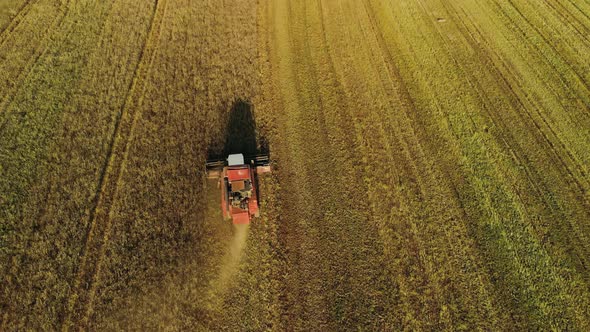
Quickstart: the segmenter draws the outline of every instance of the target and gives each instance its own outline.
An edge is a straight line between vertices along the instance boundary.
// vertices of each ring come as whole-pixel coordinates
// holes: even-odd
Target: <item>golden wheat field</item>
[[[590,1],[579,0],[1,0],[0,5],[0,331],[48,330],[137,331],[590,331]],[[219,186],[206,178],[205,163],[213,151],[222,151],[229,132],[239,130],[251,125],[255,138],[270,154],[272,173],[258,179],[261,217],[239,228],[221,216]],[[248,112],[250,123],[231,122],[235,112]]]

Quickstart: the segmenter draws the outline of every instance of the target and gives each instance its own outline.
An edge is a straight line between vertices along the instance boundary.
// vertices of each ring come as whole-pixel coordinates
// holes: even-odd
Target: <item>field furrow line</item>
[[[301,312],[300,301],[302,294],[297,293],[293,294],[292,290],[296,287],[289,282],[292,278],[289,276],[295,272],[295,262],[299,261],[299,254],[288,245],[293,242],[299,242],[301,237],[297,230],[289,227],[283,227],[288,224],[282,221],[288,220],[292,204],[300,205],[300,198],[293,195],[288,186],[286,190],[277,191],[277,198],[283,198],[277,201],[278,208],[277,239],[280,250],[279,256],[282,261],[278,273],[280,282],[277,311],[283,326],[295,326],[296,321],[294,316]],[[277,6],[285,5],[270,1],[264,1],[266,7],[264,14],[268,22],[268,27],[277,26],[274,30],[269,28],[265,31],[266,47],[268,53],[269,81],[267,86],[268,90],[263,91],[270,102],[270,109],[285,109],[290,102],[285,97],[279,84],[281,74],[280,53],[276,44],[281,41],[290,40],[290,29],[286,28],[290,18],[283,19],[284,24],[277,24],[277,13],[282,9]],[[273,148],[274,159],[281,162],[276,176],[280,178],[281,174],[293,174],[294,172],[291,168],[295,163],[293,156],[287,144],[280,144]],[[285,117],[280,117],[278,113],[272,112],[272,121],[275,127],[282,132],[287,132]],[[291,200],[289,204],[284,204],[286,197],[295,197],[296,201]],[[284,63],[290,65],[291,59],[286,56]],[[291,306],[292,302],[296,304]],[[277,34],[280,38],[276,38]]]
[[[34,50],[33,54],[26,63],[20,70],[15,84],[0,96],[0,132],[5,127],[8,116],[8,111],[5,111],[8,105],[9,105],[19,89],[26,79],[31,73],[34,66],[37,61],[44,56],[47,51],[52,36],[55,31],[59,30],[67,15],[70,8],[71,0],[62,1],[62,9],[59,15],[53,20],[51,25],[47,29],[42,38],[40,45]],[[70,28],[65,28],[66,32]]]
[[[33,57],[32,61],[29,61],[29,64],[22,69],[19,78],[25,75],[22,75],[26,67],[29,67],[29,74],[32,68],[32,67],[37,60],[43,56],[47,49],[49,43],[48,41],[50,33],[51,35],[54,29],[59,30],[69,8],[70,0],[64,3],[64,9],[62,17],[57,17],[53,22],[58,22],[58,23],[47,29],[47,33],[45,35],[46,42],[43,46],[43,50],[35,56]],[[0,131],[2,131],[8,120],[7,113],[2,111],[8,102],[9,92],[0,102]],[[20,270],[22,266],[18,266],[18,260],[14,260],[12,263],[12,268],[16,267]],[[29,248],[30,244],[30,240],[27,240],[25,244],[25,248]],[[42,217],[42,215],[45,211],[45,209],[41,209],[41,213],[38,217]],[[16,92],[16,86],[21,84],[17,84],[11,91]],[[31,3],[39,0],[33,0],[28,2],[28,4],[33,4]],[[64,31],[69,31],[69,27],[64,27]],[[24,80],[24,78],[18,80],[22,83]]]
[[[493,104],[488,96],[483,92],[484,88],[478,83],[476,79],[468,77],[467,80],[477,93],[480,98],[485,101],[483,108],[494,126],[502,129],[497,134],[501,142],[514,157],[517,164],[522,165],[526,168],[525,173],[531,185],[538,194],[543,193],[536,181],[534,181],[525,158],[522,157],[522,152],[517,144],[507,135],[510,131],[505,122],[498,118],[497,114],[492,112],[487,105]],[[471,48],[478,53],[485,64],[490,64],[489,69],[494,75],[501,86],[505,87],[510,93],[510,100],[512,104],[522,109],[527,109],[527,106],[523,104],[512,87],[506,79],[496,68],[488,49],[484,49],[479,43],[475,42],[476,38],[469,30],[464,20],[468,17],[466,13],[460,15],[456,9],[451,5],[441,2],[449,14],[458,22],[457,26],[459,30],[465,37]],[[486,41],[482,33],[478,31],[480,41]],[[470,22],[473,27],[477,28],[473,22]],[[447,47],[451,49],[449,45],[447,40]],[[497,59],[501,57],[496,54]]]
[[[567,81],[564,76],[547,57],[540,48],[536,44],[532,43],[528,40],[528,35],[520,26],[502,7],[499,3],[495,2],[496,7],[499,14],[511,23],[511,29],[518,33],[523,40],[527,41],[527,44],[534,48],[541,57],[539,61],[551,68],[553,72],[557,74],[562,87],[564,87],[564,91],[569,91],[569,86]],[[578,81],[582,86],[583,92],[577,96],[584,100],[584,104],[588,102],[588,88],[582,77],[573,69],[569,63],[567,66],[576,77]],[[537,28],[533,26],[513,4],[512,6],[515,10],[527,23],[531,28],[535,30],[548,46],[552,49],[553,53],[557,53],[555,49],[543,35],[541,35]],[[530,100],[528,101],[536,105],[535,109],[538,114],[551,132],[555,134],[555,131],[549,124],[546,118],[540,113],[541,105],[538,103]],[[553,83],[546,78],[538,77],[555,95],[559,95]],[[589,119],[590,114],[585,107],[578,108],[579,115]],[[574,160],[583,175],[585,172],[581,164],[574,157]],[[515,82],[520,86],[518,82],[519,74],[512,71],[510,72],[515,78]],[[563,150],[573,159],[573,155],[569,149]],[[560,99],[558,104],[565,109],[566,107]],[[560,145],[564,145],[560,138],[556,136]],[[526,96],[527,100],[531,97]],[[505,67],[510,69],[510,66]]]
[[[318,0],[317,5],[319,20],[317,21],[319,38],[315,57],[320,63],[314,76],[316,80],[325,79],[330,81],[319,85],[322,116],[328,124],[326,128],[332,146],[342,145],[351,150],[346,152],[347,158],[334,158],[346,160],[344,169],[350,169],[350,174],[348,178],[356,178],[358,182],[359,193],[352,196],[361,196],[372,191],[364,173],[368,169],[383,175],[382,182],[397,183],[400,173],[414,174],[415,166],[410,162],[399,162],[400,153],[395,153],[394,144],[405,144],[387,134],[387,129],[378,122],[373,120],[375,116],[369,109],[354,104],[360,100],[352,98],[354,89],[349,85],[350,77],[353,73],[344,73],[337,68],[336,58],[330,50],[331,42],[328,36],[328,29],[334,30],[333,22],[329,21],[330,17],[329,13],[334,12],[324,1]],[[359,202],[357,208],[364,212],[365,228],[371,232],[352,228],[347,232],[367,236],[374,236],[377,240],[380,255],[385,259],[386,255],[394,251],[384,248],[383,241],[392,239],[385,235],[386,231],[383,226],[387,223],[378,220],[377,215],[384,215],[380,209],[365,202]],[[382,172],[370,165],[371,156],[374,152],[368,145],[381,145],[386,152],[382,154],[383,165],[396,165],[403,171],[390,173]],[[394,304],[390,296],[384,295],[380,303],[383,307],[383,315],[373,321],[374,326],[383,326],[388,320],[387,316],[394,316]],[[407,237],[412,247],[423,248],[421,240],[416,234],[414,225],[410,225],[413,233]],[[368,138],[361,122],[369,122],[374,130],[371,135],[374,139]],[[393,284],[393,274],[383,273],[386,278],[385,284]],[[418,257],[418,252],[413,252],[421,270],[427,270]],[[350,10],[344,6],[352,2],[342,3],[340,9],[343,13]],[[357,28],[353,28],[360,36],[362,32],[361,21]],[[330,94],[341,96],[335,105]],[[369,50],[371,46],[367,43],[362,43],[365,50]],[[406,282],[406,287],[411,288],[410,282]],[[396,269],[386,269],[388,273]],[[358,162],[350,161],[359,158]],[[359,122],[355,119],[364,119]],[[386,212],[385,215],[392,216]]]
[[[551,68],[553,72],[557,74],[562,87],[564,87],[564,91],[569,91],[570,85],[564,75],[548,57],[548,56],[537,44],[530,41],[530,35],[523,29],[523,25],[519,22],[504,8],[500,2],[494,0],[497,9],[500,14],[511,23],[513,30],[518,32],[524,42],[536,50],[540,61]],[[590,95],[590,88],[588,84],[572,66],[561,54],[547,37],[524,14],[521,9],[516,6],[512,1],[508,1],[509,5],[526,24],[526,26],[530,27],[543,41],[560,62],[564,63],[569,70],[578,80],[582,85],[583,89],[582,93],[579,97],[588,101],[588,95]],[[554,85],[545,78],[543,81],[557,96],[559,94]],[[580,109],[580,112],[584,112],[587,118],[590,114],[587,109]],[[559,101],[561,107],[566,108],[562,101]]]
[[[409,267],[404,263],[392,270],[403,294],[419,285],[422,289],[416,294],[409,296],[402,296],[402,301],[399,305],[408,308],[412,318],[405,318],[403,325],[422,316],[437,316],[445,300],[439,281],[434,277],[436,268],[429,259],[429,251],[435,239],[427,237],[420,225],[420,204],[429,198],[424,194],[427,184],[420,171],[428,167],[420,157],[422,147],[415,140],[417,136],[407,137],[414,128],[396,126],[407,119],[392,118],[390,114],[382,114],[382,122],[375,121],[375,132],[370,135],[380,137],[374,141],[383,143],[384,160],[379,163],[385,165],[391,164],[398,168],[398,174],[382,171],[369,163],[365,163],[365,173],[378,173],[379,177],[372,179],[377,182],[383,182],[394,188],[403,184],[404,191],[398,190],[394,197],[400,201],[400,211],[385,212],[386,222],[377,223],[384,242],[391,246],[397,240],[390,233],[395,230],[404,241],[400,248],[403,253],[386,251],[388,259],[395,260],[410,254],[414,272],[411,278],[401,272]],[[390,86],[394,84],[404,86],[391,73],[397,72],[387,55],[388,50],[383,48],[384,42],[379,32],[371,10],[364,7],[371,25],[370,29],[380,46],[378,50],[372,49],[372,52],[381,53],[382,63],[386,68],[387,81],[378,76],[377,80],[384,96],[392,97],[392,93],[400,93],[397,89],[393,92]],[[405,100],[403,92],[401,96],[403,106],[388,99],[389,109],[396,109],[405,118],[407,106],[414,107],[410,98]],[[424,325],[411,325],[411,329],[432,327],[439,322],[432,321]],[[382,199],[374,192],[370,197],[372,202]],[[378,216],[383,213],[373,207],[373,214]],[[363,130],[357,127],[358,135],[362,135]],[[402,227],[409,229],[399,232]],[[367,6],[366,2],[362,5]]]
[[[102,266],[102,262],[106,248],[105,244],[109,239],[112,222],[110,215],[110,210],[117,197],[119,183],[127,156],[135,125],[140,114],[145,92],[157,50],[168,0],[157,0],[155,4],[148,35],[125,102],[116,123],[107,158],[99,179],[99,185],[95,200],[95,206],[91,212],[89,229],[86,238],[79,269],[72,293],[67,304],[67,314],[62,326],[62,330],[66,331],[72,328],[87,329],[91,314],[98,280]]]
[[[473,44],[474,49],[478,50],[487,57],[490,62],[496,64],[489,69],[493,70],[499,82],[503,82],[505,86],[511,93],[511,100],[515,100],[520,109],[522,109],[536,129],[536,134],[541,135],[547,146],[554,156],[566,171],[572,180],[576,183],[578,188],[583,192],[586,186],[578,180],[579,178],[575,176],[573,171],[568,164],[557,148],[555,144],[542,127],[547,128],[552,136],[559,142],[566,154],[574,163],[580,174],[585,174],[583,167],[576,160],[572,154],[559,137],[548,121],[539,110],[541,106],[527,95],[523,96],[515,89],[526,92],[526,89],[518,80],[519,75],[511,65],[507,63],[503,56],[502,56],[489,45],[485,41],[484,33],[480,31],[474,23],[471,25],[476,29],[480,39],[486,44],[486,50],[481,50],[481,46]],[[541,119],[541,124],[536,119],[535,114]],[[590,204],[586,198],[584,198],[585,204]],[[526,34],[519,29],[521,36]],[[536,114],[531,113],[531,109],[534,109]],[[504,12],[502,10],[502,15],[506,17]],[[511,20],[515,26],[518,24]],[[465,12],[464,16],[469,16]],[[494,57],[497,61],[493,61]],[[498,70],[494,69],[498,66]]]
[[[316,63],[314,55],[322,54],[318,57],[326,60],[321,39],[323,35],[321,9],[311,1],[299,3],[293,1],[281,9],[291,24],[283,26],[281,42],[286,54],[286,63],[279,69],[284,86],[293,86],[279,98],[275,104],[284,104],[287,114],[277,118],[277,125],[285,132],[293,132],[293,140],[285,142],[285,155],[280,156],[286,171],[300,168],[300,176],[290,177],[296,185],[288,185],[298,190],[288,193],[290,204],[284,210],[284,215],[291,216],[291,221],[280,228],[283,233],[281,237],[288,252],[289,261],[301,264],[289,264],[284,282],[283,292],[286,296],[281,300],[281,309],[287,327],[302,328],[306,322],[328,329],[335,329],[334,304],[339,299],[338,290],[352,292],[349,281],[357,276],[353,270],[336,283],[329,279],[329,270],[342,270],[350,252],[346,249],[335,249],[345,241],[355,241],[354,235],[361,237],[367,235],[363,231],[343,232],[342,227],[335,228],[335,191],[327,191],[326,180],[337,185],[342,182],[342,165],[331,165],[338,154],[326,147],[341,143],[341,131],[337,130],[330,135],[331,120],[339,121],[326,115],[326,111],[331,110],[329,106],[334,100],[329,97],[339,95],[337,86],[317,84],[321,71],[326,79],[336,84],[328,62]],[[348,227],[354,227],[359,223],[351,222],[351,218],[356,218],[355,214],[341,211],[343,222]],[[317,251],[321,267],[317,270],[310,264],[310,257],[314,257]],[[333,261],[327,264],[323,253],[334,252]],[[340,242],[325,241],[327,232]],[[301,62],[292,62],[296,53],[302,54]],[[313,146],[304,147],[307,139],[318,143]],[[318,184],[315,191],[310,186],[311,182]],[[348,301],[340,301],[345,311]],[[354,316],[342,319],[355,320]],[[287,164],[285,158],[294,162]]]
[[[35,3],[40,0],[26,0],[18,10],[17,14],[13,18],[9,23],[0,33],[0,49],[4,44],[5,40],[10,36],[22,21],[25,16],[27,15],[30,9]]]
[[[385,44],[371,10],[363,2],[360,8],[340,8],[344,12],[355,12],[364,7],[367,14],[357,26],[359,49],[364,49],[368,66],[375,71],[367,76],[375,76],[373,89],[377,94],[384,96],[385,108],[397,111],[384,114],[376,113],[374,108],[360,101],[355,105],[357,91],[362,91],[354,82],[358,80],[346,74],[345,91],[352,104],[342,109],[347,114],[346,118],[355,119],[354,131],[359,140],[352,146],[359,146],[357,154],[373,162],[362,161],[362,166],[366,174],[380,174],[377,178],[370,176],[372,183],[385,183],[392,189],[400,186],[403,180],[405,190],[398,190],[386,199],[382,197],[374,190],[370,190],[371,201],[400,201],[403,206],[399,211],[372,205],[372,213],[380,221],[376,222],[382,240],[390,246],[396,245],[407,249],[398,251],[389,249],[385,250],[389,260],[394,260],[405,255],[413,255],[412,269],[416,269],[416,281],[399,272],[410,267],[403,263],[391,267],[391,273],[404,292],[419,284],[433,292],[430,296],[424,296],[423,290],[417,295],[404,296],[397,305],[401,307],[409,306],[413,317],[419,317],[429,313],[435,315],[445,300],[443,293],[438,291],[438,280],[432,277],[435,269],[428,259],[429,251],[432,244],[420,229],[419,212],[423,200],[428,199],[428,180],[420,175],[424,171],[431,172],[430,165],[422,158],[424,154],[406,112],[414,107],[411,99],[404,90],[403,82],[399,82],[397,68],[387,54],[389,50],[385,48]],[[391,232],[403,231],[402,244]],[[395,308],[391,307],[387,310],[394,316]],[[369,181],[365,183],[369,188],[373,188]],[[375,163],[386,167],[381,169]],[[416,306],[416,300],[423,304]],[[383,75],[374,75],[380,71]],[[381,148],[384,153],[377,153]],[[405,321],[413,319],[406,317]]]
[[[295,270],[297,277],[286,281],[292,284],[289,292],[294,296],[292,302],[285,303],[284,311],[292,325],[300,327],[302,317],[315,325],[322,326],[331,326],[329,311],[330,305],[328,300],[329,292],[325,292],[318,297],[312,295],[320,290],[321,280],[327,276],[324,267],[315,271],[315,279],[310,273],[307,257],[313,252],[323,252],[324,248],[321,236],[314,224],[310,221],[322,218],[317,211],[321,211],[320,205],[323,200],[310,200],[308,195],[311,191],[309,183],[317,181],[313,174],[320,173],[324,162],[319,156],[318,149],[325,138],[326,128],[319,117],[308,110],[312,108],[320,114],[320,106],[316,105],[321,102],[318,91],[310,91],[309,85],[313,83],[312,59],[310,54],[308,16],[298,17],[301,12],[306,14],[306,0],[299,3],[288,1],[287,8],[290,22],[288,36],[290,43],[289,54],[291,58],[294,52],[300,54],[299,60],[290,63],[290,74],[288,78],[292,83],[293,88],[292,97],[298,109],[308,111],[295,111],[287,105],[286,109],[290,109],[290,115],[296,122],[284,121],[285,131],[289,130],[295,133],[291,142],[291,152],[294,164],[300,166],[303,172],[296,186],[303,195],[299,197],[295,196],[299,202],[298,206],[307,206],[298,217],[304,220],[300,227],[289,230],[298,234],[306,234],[296,240],[298,261],[299,268]],[[318,142],[305,153],[307,158],[314,160],[313,166],[306,162],[306,158],[302,158],[301,150],[298,146],[301,140],[301,134],[306,132]],[[316,125],[316,130],[312,132],[305,126],[313,120]],[[290,310],[290,306],[297,307],[297,311]],[[308,278],[308,284],[301,281]]]
[[[485,38],[483,34],[473,22],[469,22],[472,28],[477,29],[478,38],[470,31],[465,20],[470,18],[464,10],[462,15],[451,5],[443,3],[443,5],[449,14],[460,23],[458,27],[465,37],[471,48],[478,53],[485,64],[489,64],[489,69],[496,79],[500,86],[508,91],[510,103],[515,107],[526,110],[527,106],[518,97],[511,84],[495,65],[494,58],[501,59],[499,55],[491,49],[482,47],[476,40],[482,40],[485,44]],[[502,144],[510,153],[515,163],[523,167],[528,182],[537,194],[541,195],[543,191],[538,183],[534,178],[527,159],[517,143],[508,134],[510,131],[505,122],[500,118],[486,106],[484,106],[484,110],[494,125],[502,129],[496,133]],[[488,96],[482,93],[483,88],[476,80],[477,89],[479,97],[486,101],[484,105],[491,105],[493,104]],[[508,66],[504,64],[505,69],[509,72]],[[538,134],[538,130],[532,134]],[[520,116],[520,120],[525,120]]]
[[[379,40],[385,62],[392,74],[390,76],[393,81],[395,76],[401,79],[394,79],[396,83],[400,85],[398,92],[402,94],[404,101],[409,104],[408,109],[417,109],[406,82],[402,78],[401,80],[402,75],[394,60],[396,58],[388,46],[384,36],[379,32],[375,32]],[[375,16],[375,10],[371,8],[367,8],[367,11],[371,17],[372,23],[378,31],[380,29],[377,23],[377,20]],[[421,119],[412,114],[405,112],[407,120],[416,121],[421,126],[425,125]],[[434,100],[437,110],[442,107]],[[372,7],[368,2],[370,0],[364,0],[366,6]],[[456,193],[457,188],[451,183],[452,188]],[[455,198],[460,201],[460,196],[456,194]],[[446,170],[442,169],[443,172],[447,173]],[[424,12],[425,8],[421,8]],[[420,3],[419,3],[422,7],[424,6]],[[423,150],[421,153],[424,154]]]

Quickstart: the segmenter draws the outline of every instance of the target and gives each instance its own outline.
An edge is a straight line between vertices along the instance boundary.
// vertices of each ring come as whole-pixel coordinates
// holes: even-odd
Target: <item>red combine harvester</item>
[[[259,216],[259,201],[257,187],[257,175],[270,172],[269,156],[258,156],[250,158],[250,164],[245,164],[243,154],[230,154],[226,160],[222,161],[208,161],[206,165],[207,169],[207,174],[209,179],[218,179],[221,189],[221,206],[224,219],[231,219],[234,224],[249,224],[251,218]]]

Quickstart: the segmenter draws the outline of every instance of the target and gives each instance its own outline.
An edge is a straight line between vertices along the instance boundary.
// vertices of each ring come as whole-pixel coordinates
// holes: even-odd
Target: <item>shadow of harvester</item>
[[[255,121],[252,110],[252,106],[249,102],[242,100],[237,100],[233,105],[228,115],[226,127],[221,132],[225,132],[223,143],[219,144],[221,140],[218,140],[211,145],[208,150],[208,160],[225,160],[228,155],[241,153],[246,157],[251,157],[259,155],[269,155],[268,144],[262,135],[258,135]]]

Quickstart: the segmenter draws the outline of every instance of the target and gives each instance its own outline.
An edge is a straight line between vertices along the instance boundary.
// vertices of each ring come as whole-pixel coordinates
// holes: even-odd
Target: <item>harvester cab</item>
[[[221,205],[222,213],[225,219],[231,219],[234,224],[249,224],[252,218],[259,217],[259,196],[257,179],[259,174],[267,173],[271,171],[268,156],[262,155],[248,158],[249,163],[246,163],[243,154],[230,154],[226,160],[218,160],[208,161],[206,165],[208,179],[217,179],[218,183],[221,188]]]

